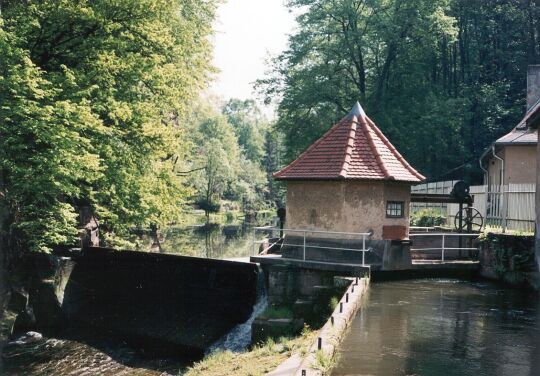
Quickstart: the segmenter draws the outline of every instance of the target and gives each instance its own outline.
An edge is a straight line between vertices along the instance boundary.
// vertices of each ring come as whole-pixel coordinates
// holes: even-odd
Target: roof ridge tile
[[[294,161],[273,175],[276,180],[351,180],[389,180],[416,183],[426,179],[406,161],[375,124],[364,112],[359,110],[361,106],[355,104],[356,112],[351,112],[333,126],[321,137],[309,147]]]

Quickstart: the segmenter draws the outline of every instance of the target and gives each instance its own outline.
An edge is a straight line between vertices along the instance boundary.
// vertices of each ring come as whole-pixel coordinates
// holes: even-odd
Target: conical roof
[[[276,180],[340,180],[344,179],[357,180],[388,180],[415,183],[422,181],[426,178],[416,171],[401,155],[369,117],[365,113],[358,101],[349,114],[336,124],[294,161],[290,164],[273,175]]]

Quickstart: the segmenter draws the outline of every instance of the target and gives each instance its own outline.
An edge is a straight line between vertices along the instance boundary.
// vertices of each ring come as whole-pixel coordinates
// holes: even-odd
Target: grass
[[[333,312],[337,306],[339,302],[340,298],[341,297],[336,296],[332,296],[329,302],[329,308],[330,312]]]
[[[305,354],[314,340],[317,333],[306,328],[301,335],[295,338],[281,338],[277,341],[270,339],[263,344],[255,347],[248,351],[238,353],[234,353],[230,351],[223,351],[214,353],[194,365],[185,372],[182,376],[254,376],[263,375],[273,370],[281,363],[295,353]]]
[[[272,319],[290,319],[294,317],[294,315],[291,309],[287,307],[279,306],[269,306],[258,318],[265,320]]]
[[[316,354],[315,365],[314,363],[313,368],[318,370],[325,374],[329,373],[330,370],[335,366],[336,362],[336,361],[335,357],[328,356],[324,354],[322,350],[318,350]]]

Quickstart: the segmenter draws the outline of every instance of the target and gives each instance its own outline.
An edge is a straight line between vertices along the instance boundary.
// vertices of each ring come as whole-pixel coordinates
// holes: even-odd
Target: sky
[[[213,63],[220,71],[211,87],[211,91],[224,99],[235,98],[246,99],[251,98],[256,99],[253,89],[254,81],[263,77],[268,68],[265,62],[269,57],[277,55],[287,47],[287,35],[292,32],[295,25],[294,17],[284,5],[284,0],[229,0],[219,7],[215,28],[216,32],[214,39],[214,56]],[[267,108],[265,112],[272,111]]]

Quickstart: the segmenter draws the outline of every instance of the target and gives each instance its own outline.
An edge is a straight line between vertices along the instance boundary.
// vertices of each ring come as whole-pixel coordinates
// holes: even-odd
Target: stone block
[[[260,343],[265,341],[269,338],[277,339],[281,337],[293,336],[298,334],[302,331],[304,322],[302,319],[267,319],[269,320],[256,319],[252,324],[252,344]]]

